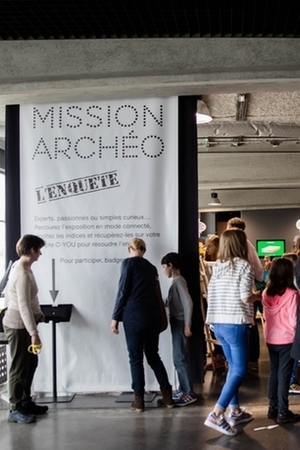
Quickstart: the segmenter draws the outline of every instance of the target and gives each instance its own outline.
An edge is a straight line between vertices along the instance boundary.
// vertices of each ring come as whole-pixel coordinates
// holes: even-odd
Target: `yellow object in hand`
[[[32,353],[36,355],[40,353],[41,352],[42,344],[42,343],[38,344],[31,344],[28,348],[28,352]]]

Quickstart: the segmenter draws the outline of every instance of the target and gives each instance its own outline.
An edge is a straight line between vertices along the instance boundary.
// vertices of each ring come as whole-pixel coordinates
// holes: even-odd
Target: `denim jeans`
[[[225,383],[223,387],[216,406],[225,411],[228,405],[233,409],[239,406],[239,402],[238,391],[246,374],[247,374],[249,357],[249,325],[245,324],[222,324],[218,323],[214,325],[214,331],[217,338],[222,346],[224,353],[228,363],[229,367]]]
[[[285,344],[281,345],[267,344],[270,360],[270,372],[268,386],[268,390],[269,406],[278,410],[279,414],[288,410],[289,403],[288,400],[290,381],[294,363],[294,359],[290,355],[292,344]]]
[[[166,370],[158,352],[159,334],[159,323],[140,321],[128,318],[126,318],[123,323],[125,332],[127,346],[129,357],[132,381],[132,388],[136,394],[144,395],[145,385],[145,379],[143,359],[145,353],[146,358],[149,365],[152,369],[159,384],[161,390],[168,390],[171,386],[169,382]]]
[[[184,334],[184,320],[179,320],[173,317],[170,317],[170,323],[172,336],[173,358],[174,365],[177,372],[179,384],[178,389],[179,390],[186,394],[190,394],[193,393],[193,386],[191,382],[190,367],[189,359],[188,338]]]

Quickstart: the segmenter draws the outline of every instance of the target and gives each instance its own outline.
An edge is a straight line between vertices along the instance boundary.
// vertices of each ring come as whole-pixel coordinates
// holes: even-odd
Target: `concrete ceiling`
[[[300,159],[300,92],[267,92],[251,93],[246,96],[248,104],[244,121],[237,121],[236,116],[239,94],[225,94],[203,97],[213,116],[213,121],[206,125],[198,125],[198,137],[199,197],[199,206],[202,212],[252,209],[299,208],[300,194],[300,181],[299,177]],[[216,191],[222,204],[216,207],[208,206],[212,191]]]
[[[213,210],[207,205],[212,189],[218,189],[222,204],[219,210],[237,210],[241,209],[299,207],[300,194],[298,182],[300,127],[300,67],[299,62],[300,12],[297,0],[281,1],[253,0],[249,2],[239,2],[233,7],[231,2],[188,2],[148,0],[127,2],[118,0],[88,1],[32,1],[11,0],[1,2],[0,51],[0,147],[4,148],[5,130],[5,105],[17,103],[54,102],[190,95],[202,95],[214,119],[209,125],[198,126],[199,176],[199,206],[201,210]],[[242,121],[236,119],[238,94],[247,94],[247,109]]]
[[[1,0],[0,5],[0,15],[1,19],[0,38],[4,40],[61,39],[125,39],[148,38],[211,38],[221,37],[246,38],[276,37],[285,38],[296,38],[300,37],[299,8],[297,0],[271,0],[251,0],[251,2],[213,1],[192,2],[173,0],[166,1],[156,0],[133,0],[129,2],[125,0],[87,0],[83,1],[73,0],[57,0],[53,1],[45,0]]]

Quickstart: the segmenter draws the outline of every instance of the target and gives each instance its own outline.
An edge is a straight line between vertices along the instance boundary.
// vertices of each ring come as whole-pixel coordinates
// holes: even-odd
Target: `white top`
[[[230,261],[218,261],[213,267],[213,272],[208,287],[208,305],[206,322],[212,324],[216,323],[241,324],[254,324],[254,312],[252,303],[245,303],[241,300],[251,296],[254,279],[254,272],[249,262],[240,258],[234,258],[232,265]]]
[[[13,264],[5,292],[5,297],[9,304],[4,316],[3,323],[6,327],[14,329],[20,329],[25,328],[31,336],[39,333],[36,325],[43,315],[41,311],[37,294],[38,293],[38,289],[34,275],[31,269],[26,269],[20,264],[20,260],[19,260]]]

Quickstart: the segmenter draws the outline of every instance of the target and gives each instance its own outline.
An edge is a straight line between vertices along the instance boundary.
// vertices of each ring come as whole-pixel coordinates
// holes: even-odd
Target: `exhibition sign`
[[[130,389],[130,372],[123,328],[120,325],[120,336],[110,333],[110,324],[120,273],[120,264],[127,255],[128,242],[135,236],[144,239],[148,247],[145,257],[158,267],[163,292],[166,296],[170,281],[162,276],[160,260],[165,253],[178,250],[178,113],[177,98],[168,98],[53,104],[20,105],[20,152],[21,232],[40,235],[47,243],[38,262],[32,266],[38,283],[40,303],[73,303],[72,322],[57,325],[58,392],[98,392]],[[43,347],[34,387],[36,391],[51,391],[51,327],[47,324],[39,324]],[[160,352],[172,380],[171,344],[169,329],[160,337]],[[151,371],[147,370],[147,389],[157,389],[158,385]]]

